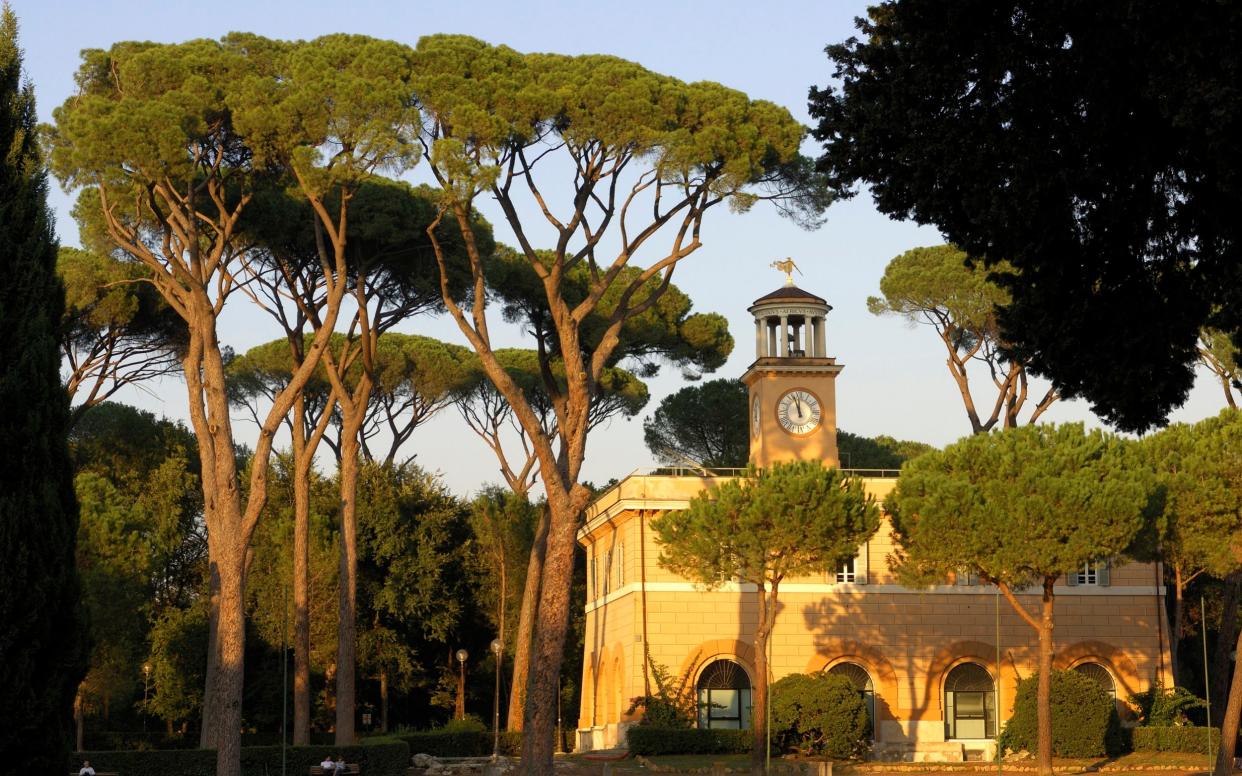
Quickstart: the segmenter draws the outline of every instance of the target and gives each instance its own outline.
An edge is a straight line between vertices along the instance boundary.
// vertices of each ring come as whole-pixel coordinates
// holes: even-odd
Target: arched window
[[[953,668],[946,677],[944,691],[946,739],[981,739],[994,737],[996,733],[996,695],[991,675],[978,663],[963,663]]]
[[[875,700],[874,683],[866,669],[859,664],[847,662],[841,662],[828,669],[829,674],[843,676],[849,680],[865,701],[873,735],[876,731]]]
[[[1092,662],[1085,662],[1074,667],[1073,670],[1096,681],[1109,695],[1114,702],[1116,701],[1116,685],[1111,673],[1106,667],[1098,663]]]
[[[697,682],[699,723],[699,728],[732,729],[749,729],[751,720],[751,684],[746,671],[737,663],[731,660],[723,659],[712,662],[704,669]]]

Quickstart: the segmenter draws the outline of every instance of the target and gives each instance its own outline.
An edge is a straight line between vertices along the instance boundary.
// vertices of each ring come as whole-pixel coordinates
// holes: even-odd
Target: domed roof
[[[827,301],[816,295],[792,285],[786,285],[757,299],[753,304],[757,305],[784,300],[804,302],[811,302],[827,306]]]

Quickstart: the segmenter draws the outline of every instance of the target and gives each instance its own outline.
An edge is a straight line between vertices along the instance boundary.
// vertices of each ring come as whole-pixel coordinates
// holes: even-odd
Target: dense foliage
[[[1242,258],[1241,148],[1232,139],[1242,134],[1242,102],[1235,87],[1242,62],[1242,10],[1235,4],[1204,0],[1188,2],[1082,3],[1075,0],[980,0],[946,3],[935,0],[887,0],[858,20],[860,36],[826,48],[839,84],[811,90],[810,110],[825,151],[818,164],[844,195],[862,181],[883,213],[936,226],[947,239],[996,270],[1007,260],[1016,272],[999,274],[1012,299],[999,318],[1008,348],[1038,373],[1048,375],[1062,396],[1085,396],[1100,417],[1131,431],[1156,425],[1185,400],[1194,378],[1197,336],[1206,322],[1235,336],[1242,334]],[[1144,390],[1134,390],[1135,374],[1144,375]]]
[[[1147,726],[1133,728],[1130,732],[1133,752],[1181,752],[1205,755],[1220,751],[1220,730],[1216,728],[1207,728],[1195,726]]]
[[[52,216],[46,202],[47,183],[36,135],[37,120],[33,88],[24,74],[16,16],[6,2],[0,12],[0,256],[6,279],[0,286],[0,400],[5,419],[0,425],[0,471],[5,481],[0,491],[0,547],[4,547],[4,566],[0,584],[0,731],[0,751],[4,751],[5,769],[17,772],[50,772],[59,769],[68,750],[74,690],[84,671],[89,645],[74,558],[79,518],[66,439],[69,425],[69,404],[61,385],[59,335],[65,303],[63,287],[56,274],[57,249]]]
[[[673,754],[740,754],[751,751],[755,736],[751,730],[738,730],[683,728],[662,728],[651,726],[632,726],[626,732],[628,750],[634,755],[649,756]]]
[[[795,752],[802,755],[825,756],[835,759],[857,759],[868,751],[871,739],[872,725],[865,700],[847,677],[823,672],[815,674],[791,674],[772,684],[772,735],[782,750]]]
[[[1124,745],[1115,701],[1094,679],[1072,670],[1053,670],[1051,683],[1052,745],[1055,756],[1081,758],[1120,754]],[[1038,681],[1034,675],[1019,681],[1013,714],[1006,724],[1000,739],[1002,749],[1010,751],[1034,751],[1038,743],[1036,698]]]

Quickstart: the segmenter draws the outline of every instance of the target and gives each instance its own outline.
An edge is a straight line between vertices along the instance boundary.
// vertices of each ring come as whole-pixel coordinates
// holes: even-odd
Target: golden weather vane
[[[786,285],[793,285],[793,273],[796,269],[799,275],[803,274],[791,257],[784,260],[777,260],[772,262],[770,266],[786,274]]]

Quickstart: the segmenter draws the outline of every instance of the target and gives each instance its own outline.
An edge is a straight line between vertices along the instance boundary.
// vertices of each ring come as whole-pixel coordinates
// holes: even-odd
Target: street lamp
[[[149,662],[143,664],[142,668],[144,675],[143,717],[143,732],[145,735],[147,723],[147,709],[146,705],[148,700],[149,690],[149,679],[152,667]]]
[[[458,649],[455,655],[459,663],[459,680],[457,692],[455,714],[455,719],[463,720],[465,715],[464,702],[464,663],[468,657],[468,652],[464,649]]]
[[[495,673],[494,718],[494,746],[492,758],[493,763],[497,762],[499,757],[499,693],[501,658],[501,654],[503,649],[503,642],[498,638],[491,641],[490,648],[495,657],[496,666]]]

